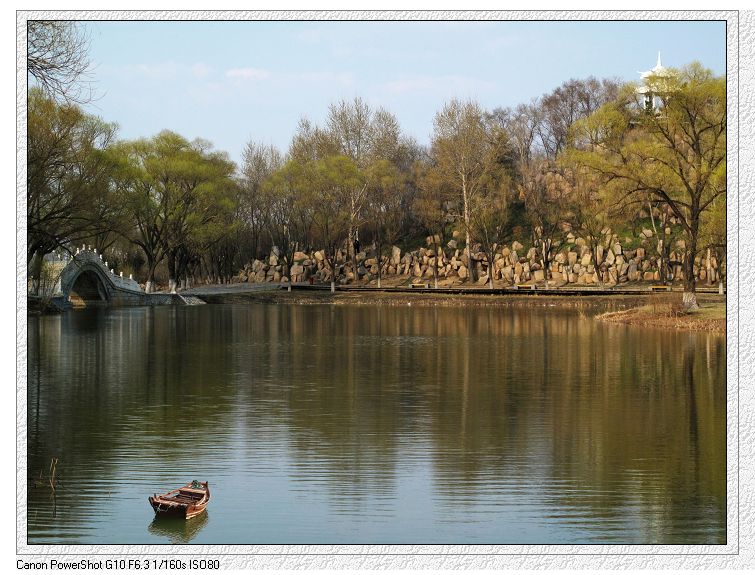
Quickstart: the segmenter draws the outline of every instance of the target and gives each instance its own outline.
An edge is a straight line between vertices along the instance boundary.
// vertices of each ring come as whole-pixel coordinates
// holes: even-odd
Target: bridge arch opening
[[[89,270],[84,270],[78,275],[71,288],[69,295],[69,301],[76,307],[84,307],[94,305],[103,305],[108,303],[108,295],[102,281],[98,276],[96,272]]]

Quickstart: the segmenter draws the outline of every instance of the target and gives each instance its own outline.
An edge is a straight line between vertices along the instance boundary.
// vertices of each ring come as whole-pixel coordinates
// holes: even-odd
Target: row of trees
[[[684,241],[684,303],[689,308],[696,307],[694,261],[702,249],[712,248],[721,256],[725,249],[726,131],[725,80],[694,63],[664,78],[664,90],[657,94],[661,107],[648,111],[633,87],[609,80],[571,80],[541,98],[515,108],[485,111],[476,102],[451,100],[435,116],[431,144],[426,150],[402,135],[394,116],[382,109],[373,112],[361,99],[332,105],[324,128],[303,121],[286,155],[251,143],[245,157],[244,188],[255,191],[247,197],[261,210],[245,224],[284,248],[287,263],[297,247],[327,247],[328,262],[335,271],[335,250],[345,244],[354,258],[353,246],[360,232],[382,253],[384,245],[428,234],[438,251],[452,229],[462,234],[468,259],[480,252],[491,266],[496,248],[506,241],[527,237],[536,248],[547,278],[551,262],[569,231],[584,237],[595,255],[604,228],[623,229],[645,209],[659,240],[660,273],[666,281],[672,241],[680,236]],[[653,213],[662,215],[657,227]],[[270,159],[266,162],[256,161],[261,155]]]
[[[451,100],[435,116],[430,146],[424,147],[402,133],[397,118],[383,108],[373,109],[360,98],[332,104],[322,127],[302,119],[286,153],[253,141],[247,144],[240,169],[204,140],[189,141],[175,133],[163,132],[151,138],[128,142],[116,141],[116,127],[83,112],[78,105],[37,88],[29,92],[28,201],[28,261],[31,276],[39,275],[43,255],[55,249],[70,249],[83,242],[113,251],[121,266],[140,272],[148,290],[153,288],[158,270],[164,268],[171,289],[190,278],[226,279],[253,257],[262,257],[277,245],[285,265],[292,266],[295,251],[324,248],[333,283],[342,270],[337,251],[345,246],[354,272],[359,245],[369,243],[381,255],[392,243],[406,246],[429,235],[438,251],[454,230],[463,241],[466,258],[482,257],[491,266],[497,246],[514,238],[535,246],[545,273],[569,230],[593,243],[593,254],[605,226],[619,228],[643,209],[662,208],[661,230],[674,227],[685,237],[685,304],[694,308],[694,258],[703,247],[725,248],[726,140],[725,81],[695,63],[675,72],[662,94],[660,110],[648,110],[637,101],[634,89],[609,80],[572,80],[534,101],[511,109],[484,110],[476,102]]]
[[[153,138],[134,141],[114,141],[115,126],[83,113],[77,105],[57,102],[33,88],[29,95],[27,206],[27,261],[31,278],[39,277],[44,255],[56,249],[71,250],[82,243],[92,244],[102,251],[109,250],[116,265],[133,269],[143,268],[148,292],[154,287],[156,270],[162,262],[167,266],[171,288],[175,288],[177,280],[192,274],[204,265],[203,275],[215,278],[232,273],[235,247],[232,236],[238,228],[238,184],[234,176],[235,166],[225,154],[213,151],[209,143],[200,140],[191,142],[172,132],[162,132]]]

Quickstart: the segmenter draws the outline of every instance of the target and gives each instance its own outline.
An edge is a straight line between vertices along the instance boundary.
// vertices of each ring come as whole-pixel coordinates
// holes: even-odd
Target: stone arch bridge
[[[117,274],[114,270],[108,267],[108,262],[95,250],[84,249],[77,250],[76,254],[68,260],[56,262],[61,271],[55,288],[54,298],[64,306],[83,307],[94,305],[112,305],[117,306],[140,305],[189,304],[204,303],[188,296],[184,297],[178,294],[158,293],[145,293],[132,277],[124,278],[122,272]]]

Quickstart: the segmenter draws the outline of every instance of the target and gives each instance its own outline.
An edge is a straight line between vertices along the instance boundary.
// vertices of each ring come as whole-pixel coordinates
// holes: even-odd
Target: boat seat
[[[205,490],[201,489],[187,488],[182,488],[178,491],[182,494],[191,495],[203,495],[206,493]]]

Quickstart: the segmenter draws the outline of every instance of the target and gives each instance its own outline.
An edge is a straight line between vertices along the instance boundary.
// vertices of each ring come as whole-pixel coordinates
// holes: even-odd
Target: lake
[[[726,544],[726,339],[721,335],[653,330],[598,322],[592,316],[600,307],[576,308],[519,302],[515,305],[441,307],[429,305],[322,305],[264,304],[90,309],[28,319],[28,544],[595,544]],[[207,513],[188,522],[156,520],[146,497],[195,480],[209,481],[212,497]],[[57,459],[55,492],[48,486],[52,459]]]

